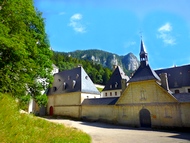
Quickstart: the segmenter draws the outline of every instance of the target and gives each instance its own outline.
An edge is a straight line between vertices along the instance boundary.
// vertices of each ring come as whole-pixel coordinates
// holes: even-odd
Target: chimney
[[[122,94],[126,88],[127,84],[127,80],[125,79],[121,79],[121,82]]]
[[[168,73],[162,73],[160,74],[161,82],[161,86],[168,91],[169,91],[168,79],[167,74]]]

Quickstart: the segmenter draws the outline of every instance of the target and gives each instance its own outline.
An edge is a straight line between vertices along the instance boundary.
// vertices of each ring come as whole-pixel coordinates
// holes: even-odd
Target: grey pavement
[[[190,143],[190,132],[186,132],[168,131],[157,130],[157,131],[149,129],[133,128],[129,128],[124,126],[120,126],[102,123],[96,122],[88,122],[76,121],[65,119],[45,119],[52,122],[59,123],[63,124],[67,126],[77,128],[90,135],[92,139],[92,143]]]

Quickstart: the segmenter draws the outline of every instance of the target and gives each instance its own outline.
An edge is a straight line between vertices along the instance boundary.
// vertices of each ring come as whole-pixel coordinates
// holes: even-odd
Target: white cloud
[[[82,19],[82,15],[78,13],[76,14],[75,14],[69,19],[72,20],[81,20]]]
[[[158,38],[162,39],[165,44],[172,45],[177,44],[175,43],[176,39],[171,34],[172,29],[173,29],[170,23],[167,23],[163,25],[159,28],[158,28],[157,32],[158,30],[157,38]]]
[[[71,15],[69,26],[70,26],[77,32],[81,33],[85,33],[86,31],[86,29],[84,25],[82,23],[81,25],[82,15],[78,13],[77,13],[75,14],[72,16]]]
[[[157,30],[160,32],[168,32],[172,31],[172,27],[170,23],[166,23],[166,24],[162,26]]]

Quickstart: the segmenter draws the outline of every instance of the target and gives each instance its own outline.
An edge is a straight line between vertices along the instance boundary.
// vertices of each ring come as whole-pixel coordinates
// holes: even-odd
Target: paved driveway
[[[189,133],[185,132],[184,133],[180,132],[158,131],[149,130],[145,129],[133,128],[128,128],[123,126],[119,126],[101,123],[95,122],[89,122],[75,121],[64,119],[46,119],[52,122],[61,123],[66,124],[64,125],[76,128],[77,128],[89,134],[92,138],[92,143],[190,143],[190,131]]]

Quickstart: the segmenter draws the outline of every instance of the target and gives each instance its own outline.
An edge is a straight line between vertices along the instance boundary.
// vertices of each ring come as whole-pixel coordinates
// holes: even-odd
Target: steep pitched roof
[[[140,65],[136,72],[134,74],[128,82],[134,82],[148,80],[152,80],[154,79],[160,81],[160,80],[159,76],[155,73],[155,71],[151,69],[149,65],[143,66],[144,65]]]
[[[112,74],[109,80],[105,86],[105,89],[104,87],[103,91],[112,90],[120,89],[122,88],[121,85],[121,80],[124,79],[129,80],[129,77],[125,75],[124,71],[123,71],[118,65]]]
[[[108,98],[98,98],[84,99],[84,102],[83,100],[82,105],[114,105],[117,101],[119,98],[120,97],[112,97]]]
[[[155,71],[158,75],[162,73],[167,73],[169,88],[179,88],[187,86],[190,86],[190,65],[186,65],[182,66],[169,68],[164,69],[156,70]]]
[[[54,81],[52,85],[52,88],[49,89],[47,94],[49,95],[60,94],[72,92],[82,92],[96,94],[100,94],[99,92],[93,83],[90,78],[87,74],[82,67],[78,67],[70,70],[66,70],[58,73],[54,75]]]

